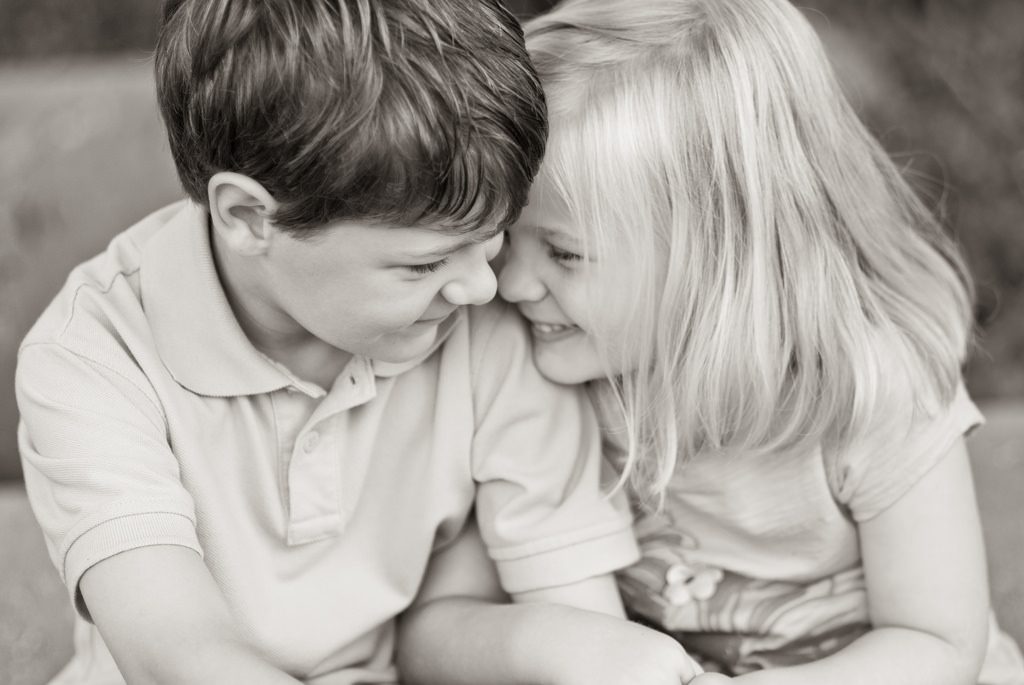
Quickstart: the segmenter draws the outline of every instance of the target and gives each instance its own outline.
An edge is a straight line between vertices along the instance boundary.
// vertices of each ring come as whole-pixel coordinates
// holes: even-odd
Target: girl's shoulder
[[[949,400],[943,399],[939,393],[926,392],[897,383],[881,388],[871,415],[864,418],[865,425],[856,438],[847,443],[834,446],[823,445],[822,454],[830,487],[836,500],[845,506],[856,521],[865,521],[880,513],[904,494],[948,453],[955,443],[983,423],[984,418],[959,379]],[[902,375],[896,374],[892,378],[899,379]]]

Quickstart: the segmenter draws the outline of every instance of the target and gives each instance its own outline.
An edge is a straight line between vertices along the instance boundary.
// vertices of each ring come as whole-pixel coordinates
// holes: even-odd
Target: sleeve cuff
[[[103,560],[125,551],[142,547],[157,545],[174,545],[186,547],[202,555],[194,525],[190,518],[181,514],[161,512],[132,514],[110,519],[82,533],[71,545],[65,555],[62,570],[65,583],[77,611],[82,617],[91,622],[91,618],[78,589],[81,577],[90,567]]]
[[[554,549],[516,558],[495,559],[504,590],[509,593],[519,593],[570,584],[596,576],[610,573],[635,563],[641,556],[631,527],[625,527],[596,538],[592,538]]]
[[[887,477],[885,484],[869,497],[864,497],[852,511],[853,518],[860,525],[883,513],[911,489],[945,457],[956,440],[965,437],[984,423],[984,418],[967,393],[962,383],[945,415],[916,440],[912,447],[904,453],[900,468]]]

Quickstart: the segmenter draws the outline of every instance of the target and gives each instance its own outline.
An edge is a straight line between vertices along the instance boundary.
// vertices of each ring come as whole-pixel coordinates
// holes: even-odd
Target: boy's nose
[[[450,303],[457,306],[466,305],[479,305],[487,303],[494,298],[497,290],[497,279],[492,269],[485,259],[481,259],[462,277],[452,280],[443,287],[441,292],[443,297]]]
[[[503,299],[510,302],[536,302],[542,300],[546,295],[547,291],[544,285],[533,273],[529,267],[524,261],[522,256],[516,255],[514,250],[509,250],[505,261],[498,275],[498,291]]]

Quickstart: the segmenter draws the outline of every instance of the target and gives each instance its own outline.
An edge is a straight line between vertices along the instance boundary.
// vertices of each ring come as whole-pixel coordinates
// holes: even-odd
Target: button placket
[[[362,366],[348,371],[316,409],[296,438],[289,471],[289,517],[287,539],[289,545],[296,545],[316,541],[339,534],[344,529],[345,511],[341,501],[342,480],[349,475],[345,471],[341,447],[344,443],[347,423],[346,411],[372,400],[376,393],[372,375],[367,377]]]
[[[290,498],[290,514],[288,530],[288,543],[294,545],[312,542],[338,533],[340,521],[339,500],[338,493],[340,477],[336,454],[337,450],[328,425],[331,419],[325,419],[314,424],[299,436],[292,454],[289,482]]]

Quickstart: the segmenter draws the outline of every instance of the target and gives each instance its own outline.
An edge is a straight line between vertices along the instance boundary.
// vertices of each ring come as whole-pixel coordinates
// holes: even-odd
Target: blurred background
[[[149,59],[158,24],[160,0],[0,0],[0,580],[0,656],[0,683],[42,683],[69,654],[67,601],[49,564],[19,485],[13,379],[16,346],[74,265],[99,252],[114,234],[180,194],[155,106]],[[1018,503],[1024,480],[1024,0],[796,0],[820,32],[847,93],[869,127],[901,164],[917,189],[961,242],[977,282],[978,343],[966,368],[968,385],[990,420],[972,444],[993,575],[993,589],[1004,623],[1024,639],[1023,505]],[[551,5],[545,0],[509,0],[509,5],[524,18]]]

